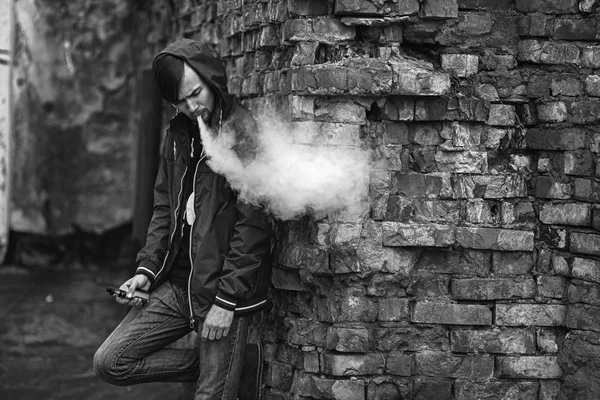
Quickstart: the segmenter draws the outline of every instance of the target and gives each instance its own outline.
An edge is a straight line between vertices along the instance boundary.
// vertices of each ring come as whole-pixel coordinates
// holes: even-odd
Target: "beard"
[[[203,122],[208,125],[210,122],[212,112],[207,109],[202,109],[201,111],[194,113],[187,113],[186,111],[185,115],[195,123],[196,123],[198,119],[202,119]]]

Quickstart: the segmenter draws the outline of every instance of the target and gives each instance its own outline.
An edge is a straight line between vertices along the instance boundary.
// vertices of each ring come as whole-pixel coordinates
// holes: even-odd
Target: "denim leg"
[[[194,381],[198,373],[198,354],[195,349],[164,348],[191,331],[186,313],[187,296],[184,290],[167,282],[151,292],[149,303],[141,308],[133,308],[100,347],[94,357],[94,368],[98,377],[107,382],[117,385],[128,385],[147,382],[164,381]]]
[[[237,389],[239,382],[244,353],[248,332],[248,321],[246,317],[235,317],[228,335],[220,340],[199,340],[199,373],[194,400],[235,400],[237,396]]]

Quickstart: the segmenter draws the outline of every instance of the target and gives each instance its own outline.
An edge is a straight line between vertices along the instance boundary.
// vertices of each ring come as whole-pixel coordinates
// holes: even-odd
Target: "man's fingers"
[[[224,329],[222,337],[226,337],[228,335],[229,331],[229,327],[225,329]]]
[[[214,340],[216,335],[216,327],[215,329],[214,327],[210,329],[208,337],[208,340]]]
[[[124,299],[117,297],[116,296],[116,301],[117,303],[125,305],[129,303],[129,300]]]

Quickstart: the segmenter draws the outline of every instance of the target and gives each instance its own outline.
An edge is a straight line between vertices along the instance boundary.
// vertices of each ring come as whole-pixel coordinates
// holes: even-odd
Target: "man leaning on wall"
[[[95,353],[94,366],[98,378],[116,385],[128,385],[149,382],[196,382],[195,399],[260,399],[260,382],[262,370],[262,349],[260,345],[247,343],[249,315],[265,308],[270,278],[270,254],[272,235],[272,221],[262,209],[241,202],[224,177],[209,169],[199,130],[208,128],[217,134],[223,129],[233,130],[238,138],[253,138],[257,128],[254,118],[227,89],[227,77],[222,59],[208,44],[182,38],[168,46],[155,57],[153,64],[154,75],[162,97],[175,107],[179,113],[170,121],[161,156],[161,164],[154,188],[154,212],[149,226],[145,247],[138,253],[136,274],[119,288],[128,294],[123,298],[116,297],[118,302],[132,307],[127,315]],[[197,349],[166,348],[170,344],[192,331],[196,331],[200,338]],[[143,291],[150,293],[147,302]]]

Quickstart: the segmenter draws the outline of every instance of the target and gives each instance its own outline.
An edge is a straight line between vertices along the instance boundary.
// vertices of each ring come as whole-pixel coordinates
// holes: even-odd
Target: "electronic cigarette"
[[[112,287],[107,287],[106,290],[109,294],[119,298],[127,298],[127,291]],[[142,300],[142,304],[146,304],[147,303],[149,299],[149,295],[146,291],[138,289],[134,293],[133,298],[138,298]]]

